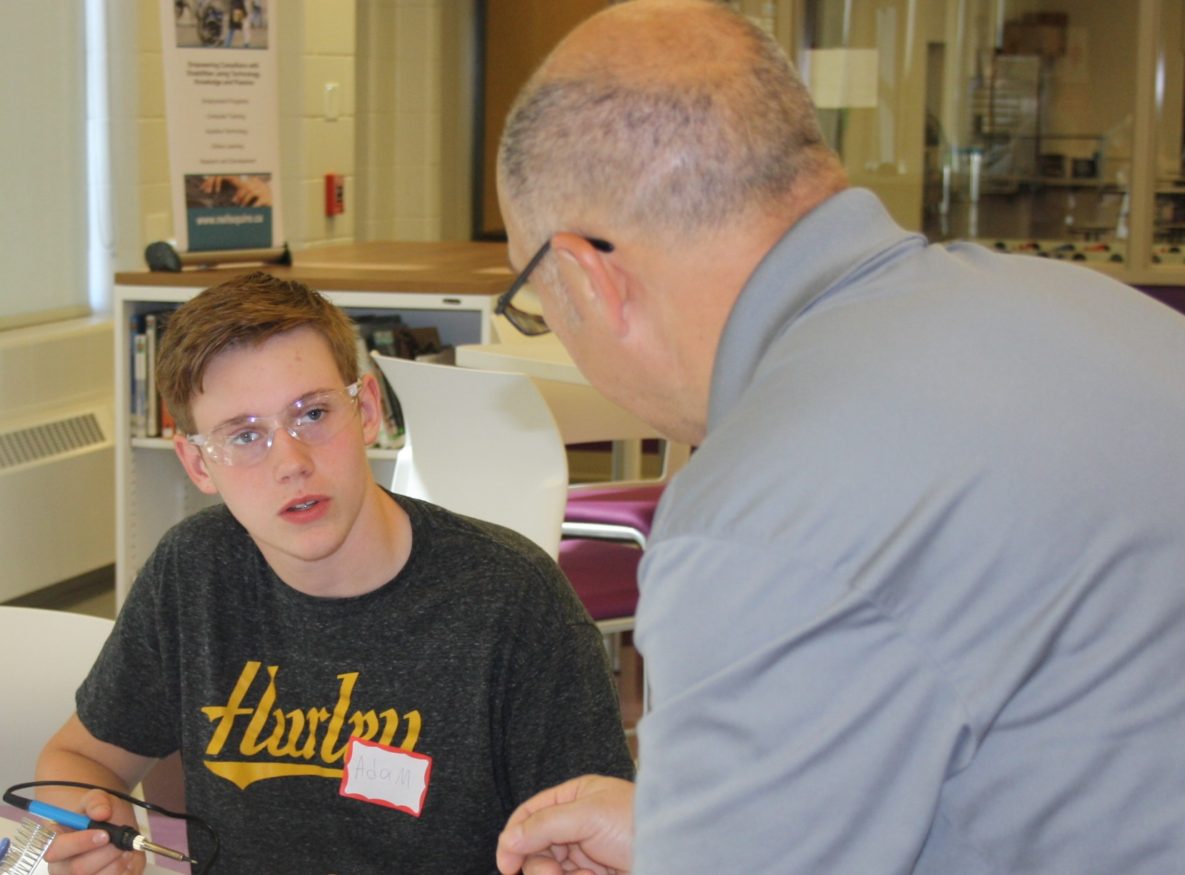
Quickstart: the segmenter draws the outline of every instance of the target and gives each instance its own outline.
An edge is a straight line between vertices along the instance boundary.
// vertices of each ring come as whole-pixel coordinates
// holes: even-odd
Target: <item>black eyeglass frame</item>
[[[512,302],[514,297],[528,281],[530,276],[551,248],[550,236],[529,261],[507,290],[498,297],[494,310],[495,314],[503,316],[521,333],[527,336],[537,336],[548,333],[550,329],[541,315],[528,312],[515,307]],[[586,241],[600,252],[611,253],[615,248],[612,243],[599,238],[583,237]]]

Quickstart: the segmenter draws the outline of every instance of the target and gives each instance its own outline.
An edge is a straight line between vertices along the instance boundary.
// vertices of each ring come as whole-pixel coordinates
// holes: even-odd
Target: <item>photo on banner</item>
[[[160,0],[170,175],[176,244],[179,252],[272,248],[284,245],[278,185],[279,158],[276,28],[277,3],[272,0]]]

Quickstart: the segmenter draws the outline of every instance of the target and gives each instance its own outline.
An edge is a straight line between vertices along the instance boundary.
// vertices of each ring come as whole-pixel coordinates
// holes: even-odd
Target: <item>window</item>
[[[1185,273],[1185,168],[1182,155],[1185,80],[1183,0],[1143,0],[1123,6],[1102,0],[804,0],[799,61],[809,85],[830,95],[819,104],[825,133],[841,153],[852,183],[875,190],[901,225],[923,231],[932,239],[970,238],[995,248],[1084,262],[1135,283],[1180,283]]]
[[[4,137],[0,138],[0,166],[4,175],[3,219],[0,228],[0,252],[4,267],[0,288],[0,328],[90,313],[88,221],[86,46],[86,12],[83,0],[65,4],[43,0],[8,0],[4,5],[5,23],[0,32],[0,92],[3,96]]]

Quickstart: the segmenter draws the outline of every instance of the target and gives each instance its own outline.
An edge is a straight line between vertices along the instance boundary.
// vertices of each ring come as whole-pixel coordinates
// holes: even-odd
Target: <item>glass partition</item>
[[[1152,249],[1149,259],[1153,265],[1185,265],[1185,157],[1183,153],[1182,124],[1185,113],[1185,38],[1185,17],[1182,0],[1165,0],[1157,11],[1158,22],[1154,28],[1156,44],[1153,69],[1153,159],[1155,170],[1152,228]]]
[[[1159,34],[1164,82],[1157,127],[1159,162],[1155,226],[1156,246],[1185,244],[1185,180],[1181,165],[1182,78],[1180,0],[1145,0],[1129,5],[1094,0],[804,0],[799,63],[817,101],[827,136],[840,151],[853,184],[875,189],[901,224],[924,231],[931,239],[972,238],[999,249],[1091,263],[1122,273],[1129,265],[1140,19],[1164,6]]]

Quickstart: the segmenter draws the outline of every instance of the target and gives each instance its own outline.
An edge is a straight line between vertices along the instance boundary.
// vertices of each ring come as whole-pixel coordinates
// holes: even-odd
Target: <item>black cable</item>
[[[207,834],[212,843],[212,851],[208,859],[203,862],[197,862],[197,869],[194,875],[205,875],[218,856],[220,844],[216,833],[203,819],[195,815],[183,812],[174,812],[163,807],[140,799],[123,792],[85,782],[44,780],[14,784],[3,793],[3,802],[26,811],[34,800],[16,795],[18,791],[32,788],[49,786],[78,788],[87,790],[96,789],[153,813],[159,814],[175,819],[181,819],[198,827]],[[103,827],[115,839],[121,830],[117,829],[113,832],[104,825]],[[132,830],[122,837],[129,840],[128,836],[137,834]],[[124,843],[116,845],[120,847],[125,847]]]

